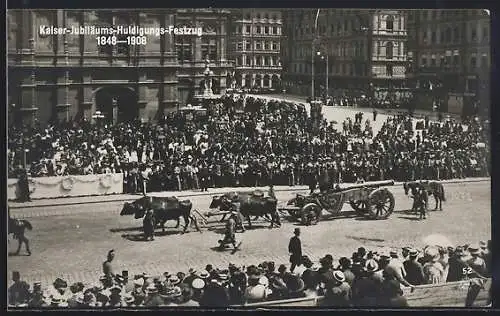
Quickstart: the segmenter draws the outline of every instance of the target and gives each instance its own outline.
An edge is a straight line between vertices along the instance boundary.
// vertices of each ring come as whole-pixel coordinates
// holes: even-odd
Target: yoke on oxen
[[[154,214],[154,218],[157,225],[161,226],[164,231],[164,225],[167,220],[177,220],[176,228],[179,228],[179,219],[183,217],[185,224],[183,232],[185,232],[190,223],[190,219],[195,225],[197,230],[200,231],[195,217],[191,215],[192,203],[190,200],[180,200],[176,197],[167,197],[145,196],[130,203],[125,203],[120,215],[134,215],[135,219],[143,218],[148,210],[152,210]]]
[[[265,196],[263,192],[259,190],[248,192],[230,192],[226,193],[221,196],[214,196],[210,205],[210,209],[219,209],[219,211],[215,213],[210,212],[206,214],[207,216],[218,215],[224,215],[223,220],[225,215],[232,211],[241,214],[242,217],[246,218],[250,228],[251,226],[250,216],[262,217],[267,218],[267,214],[271,216],[271,228],[275,224],[280,227],[280,222],[277,210],[277,199],[270,196]]]

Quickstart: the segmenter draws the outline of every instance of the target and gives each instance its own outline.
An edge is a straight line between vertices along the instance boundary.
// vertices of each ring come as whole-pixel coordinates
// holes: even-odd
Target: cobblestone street
[[[242,250],[234,254],[212,250],[220,236],[222,224],[214,222],[197,233],[192,227],[186,235],[179,234],[173,221],[167,222],[166,234],[157,229],[157,238],[152,242],[142,242],[141,220],[135,220],[130,216],[118,216],[124,202],[110,202],[99,204],[60,206],[16,210],[15,214],[25,213],[34,227],[33,231],[27,233],[33,252],[32,256],[8,256],[8,276],[14,270],[19,270],[23,278],[29,282],[40,281],[46,285],[52,282],[56,277],[61,276],[72,282],[79,280],[97,281],[101,273],[101,266],[109,249],[116,249],[116,269],[128,269],[131,274],[146,272],[157,276],[166,271],[172,272],[183,271],[191,267],[202,269],[206,264],[225,265],[230,262],[243,265],[258,263],[264,260],[273,260],[279,263],[288,263],[287,243],[296,224],[285,219],[281,228],[268,229],[268,222],[257,222],[254,229],[238,235],[243,241]],[[349,206],[345,205],[343,216],[333,219],[326,215],[317,226],[302,227],[303,250],[315,260],[329,252],[337,259],[341,256],[349,256],[357,247],[364,246],[370,249],[407,246],[422,246],[421,241],[425,236],[435,233],[444,234],[457,244],[471,243],[489,239],[491,227],[490,218],[490,181],[468,183],[451,183],[445,185],[447,200],[444,204],[444,211],[432,212],[426,221],[417,221],[415,215],[407,214],[404,210],[410,208],[410,199],[405,196],[400,186],[390,187],[396,198],[396,212],[387,220],[374,221],[354,217]],[[191,197],[195,208],[204,211],[208,209],[210,196]],[[294,192],[278,192],[277,196],[281,203],[292,197]],[[15,251],[18,242],[10,240],[9,251]],[[431,199],[432,208],[435,202]]]

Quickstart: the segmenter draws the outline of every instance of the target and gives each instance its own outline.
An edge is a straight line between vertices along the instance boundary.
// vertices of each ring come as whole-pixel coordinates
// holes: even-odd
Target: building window
[[[483,68],[487,68],[488,66],[488,57],[484,55],[481,58],[481,67]]]
[[[470,62],[470,67],[473,71],[477,66],[477,61],[476,57],[471,57]]]
[[[250,29],[251,31],[250,25],[246,25],[245,28],[245,32],[246,34],[250,34]]]
[[[250,56],[246,56],[245,60],[246,62],[246,66],[251,66],[251,58],[248,57]]]
[[[243,48],[243,43],[242,42],[238,42],[237,45],[237,51],[241,51]]]
[[[236,60],[236,65],[242,65],[242,57],[240,56],[238,56]]]
[[[181,62],[186,61],[190,61],[192,58],[192,48],[190,39],[181,37],[180,39],[182,39],[177,43],[176,44],[176,48],[178,59]],[[204,47],[202,45],[202,53]],[[205,57],[206,54],[202,56]]]
[[[387,59],[391,59],[393,58],[394,50],[394,46],[392,42],[387,42],[386,47],[386,57]]]
[[[424,43],[426,43],[428,39],[427,35],[428,35],[426,30],[424,30],[422,35],[422,39]]]
[[[453,42],[458,43],[456,42],[460,42],[459,41],[460,34],[459,29],[458,27],[454,27],[453,32]]]
[[[445,35],[445,39],[446,43],[450,43],[452,38],[452,33],[451,28],[448,27],[446,30]]]
[[[255,44],[256,51],[257,50],[261,50],[261,42],[260,41],[256,41]]]
[[[265,48],[266,52],[268,50],[270,50],[270,43],[266,41],[265,44]]]
[[[344,22],[344,32],[347,32],[348,30],[348,22],[346,19]]]
[[[489,39],[489,27],[483,27],[483,33],[482,31],[483,41],[488,41]]]
[[[346,74],[346,64],[343,63],[341,69],[341,74]]]
[[[454,66],[458,66],[459,64],[459,55],[454,55],[453,58],[453,64]]]
[[[251,45],[250,41],[245,41],[245,47],[247,51],[250,51],[251,49]]]
[[[476,41],[477,39],[477,31],[475,27],[475,26],[471,28],[471,39],[472,41]]]
[[[434,44],[436,43],[436,31],[432,31],[431,34],[431,43]]]
[[[129,56],[130,52],[130,46],[126,44],[127,38],[128,37],[124,35],[121,35],[117,36],[117,53],[118,55],[122,55]]]
[[[266,26],[264,28],[264,34],[268,34],[269,32],[269,28],[270,27]]]
[[[251,18],[251,17],[250,13],[246,13],[245,18],[246,20],[250,20]]]
[[[421,60],[421,66],[426,67],[427,65],[427,59],[426,57],[422,57]]]
[[[389,31],[393,31],[394,29],[394,17],[389,15],[388,17],[387,15],[386,22],[386,30]]]
[[[436,67],[436,58],[433,56],[431,59],[431,67]]]
[[[443,30],[441,30],[440,35],[439,42],[441,43],[445,43],[445,31]]]
[[[393,66],[391,65],[386,65],[386,72],[387,76],[393,77],[391,76],[393,76]]]
[[[440,59],[440,66],[443,67],[444,67],[446,62],[445,57],[446,56],[441,56]]]
[[[267,13],[264,15],[265,19],[269,19],[269,15]]]
[[[337,34],[341,35],[339,34],[341,34],[342,26],[340,22],[337,23],[337,29],[336,27],[337,31]]]
[[[257,34],[261,34],[261,26],[257,26],[256,29]]]
[[[452,57],[451,55],[447,55],[445,60],[445,64],[446,66],[450,66],[452,61]]]
[[[277,15],[275,14],[272,15],[272,20],[277,20]]]
[[[276,42],[273,42],[272,45],[272,50],[277,50],[278,48],[278,46]]]
[[[259,13],[257,13],[256,17],[258,18],[256,19],[261,19],[261,14]]]

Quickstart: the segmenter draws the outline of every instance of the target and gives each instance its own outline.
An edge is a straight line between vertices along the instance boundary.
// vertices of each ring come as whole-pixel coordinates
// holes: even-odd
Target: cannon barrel
[[[368,187],[371,188],[376,188],[384,186],[390,186],[394,185],[394,181],[392,180],[385,180],[381,181],[374,181],[366,182],[358,184],[348,185],[350,186],[341,187],[341,190],[346,190],[351,189]]]

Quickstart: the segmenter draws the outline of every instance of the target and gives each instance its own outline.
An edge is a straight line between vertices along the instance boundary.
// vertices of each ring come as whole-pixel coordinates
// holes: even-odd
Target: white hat
[[[136,280],[134,280],[134,285],[141,287],[144,285],[144,279],[140,278]]]
[[[345,280],[345,276],[343,272],[338,270],[336,271],[334,271],[333,274],[334,279],[339,282],[344,282]]]
[[[261,276],[258,281],[258,283],[262,285],[267,287],[269,284],[269,279],[265,276]]]
[[[197,278],[192,281],[192,287],[195,289],[200,289],[204,288],[205,284],[205,281],[199,278]]]

